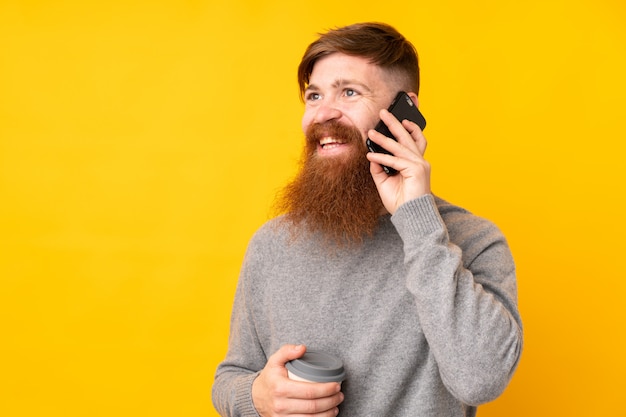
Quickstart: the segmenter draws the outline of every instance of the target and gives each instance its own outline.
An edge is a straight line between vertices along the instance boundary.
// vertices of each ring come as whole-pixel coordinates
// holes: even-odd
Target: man
[[[475,416],[477,405],[493,400],[505,389],[518,363],[522,344],[521,320],[518,312],[514,263],[504,237],[494,225],[432,195],[430,187],[430,168],[423,156],[427,143],[419,127],[410,121],[399,121],[386,110],[398,91],[407,91],[416,105],[419,86],[418,58],[412,45],[391,26],[366,22],[329,31],[309,46],[299,67],[298,77],[305,104],[302,126],[307,140],[301,173],[282,192],[277,206],[286,214],[270,221],[257,232],[249,244],[234,301],[228,354],[217,370],[213,391],[214,406],[224,416],[278,416],[297,415],[371,417],[392,416]],[[290,381],[284,364],[303,355],[307,348],[331,353],[342,359],[348,377],[342,384]],[[380,118],[399,141],[395,142],[372,129]],[[368,153],[364,144],[367,137],[393,154]],[[399,173],[389,177],[381,166],[393,167]]]

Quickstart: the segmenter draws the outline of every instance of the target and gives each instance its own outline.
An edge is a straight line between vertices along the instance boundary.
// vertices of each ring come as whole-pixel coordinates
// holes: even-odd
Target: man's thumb
[[[302,357],[306,351],[306,347],[303,345],[298,345],[288,344],[284,345],[269,358],[268,359],[268,364],[273,367],[284,367],[286,363],[292,360]]]

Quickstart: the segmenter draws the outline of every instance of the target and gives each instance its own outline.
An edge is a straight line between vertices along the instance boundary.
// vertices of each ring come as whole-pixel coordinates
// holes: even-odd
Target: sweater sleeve
[[[230,332],[227,357],[218,365],[212,389],[213,405],[220,415],[226,417],[259,417],[252,400],[252,384],[265,364],[267,359],[258,339],[253,317],[254,304],[252,295],[254,291],[251,272],[259,269],[263,256],[255,249],[254,237],[246,254],[242,267],[233,304],[230,327]]]
[[[448,215],[444,221],[433,196],[429,195],[405,203],[391,218],[403,242],[405,255],[406,285],[415,298],[418,317],[425,336],[437,362],[442,380],[451,394],[466,404],[477,405],[493,400],[505,389],[518,363],[522,346],[522,328],[517,306],[515,267],[508,245],[500,231],[491,223],[465,212]],[[449,228],[454,234],[454,242],[450,237]]]

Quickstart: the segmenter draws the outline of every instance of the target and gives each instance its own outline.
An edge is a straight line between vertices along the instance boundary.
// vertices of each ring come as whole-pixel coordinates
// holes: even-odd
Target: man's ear
[[[417,108],[418,106],[419,108],[419,103],[417,94],[413,92],[407,92],[408,95],[411,99]]]

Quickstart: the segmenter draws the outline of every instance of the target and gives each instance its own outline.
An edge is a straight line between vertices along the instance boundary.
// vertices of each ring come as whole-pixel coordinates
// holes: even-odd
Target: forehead
[[[310,75],[309,85],[314,85],[319,87],[323,87],[333,85],[339,82],[352,81],[367,85],[371,88],[375,88],[383,86],[386,78],[384,70],[377,65],[372,63],[366,58],[355,56],[346,55],[341,53],[334,53],[317,60]]]

